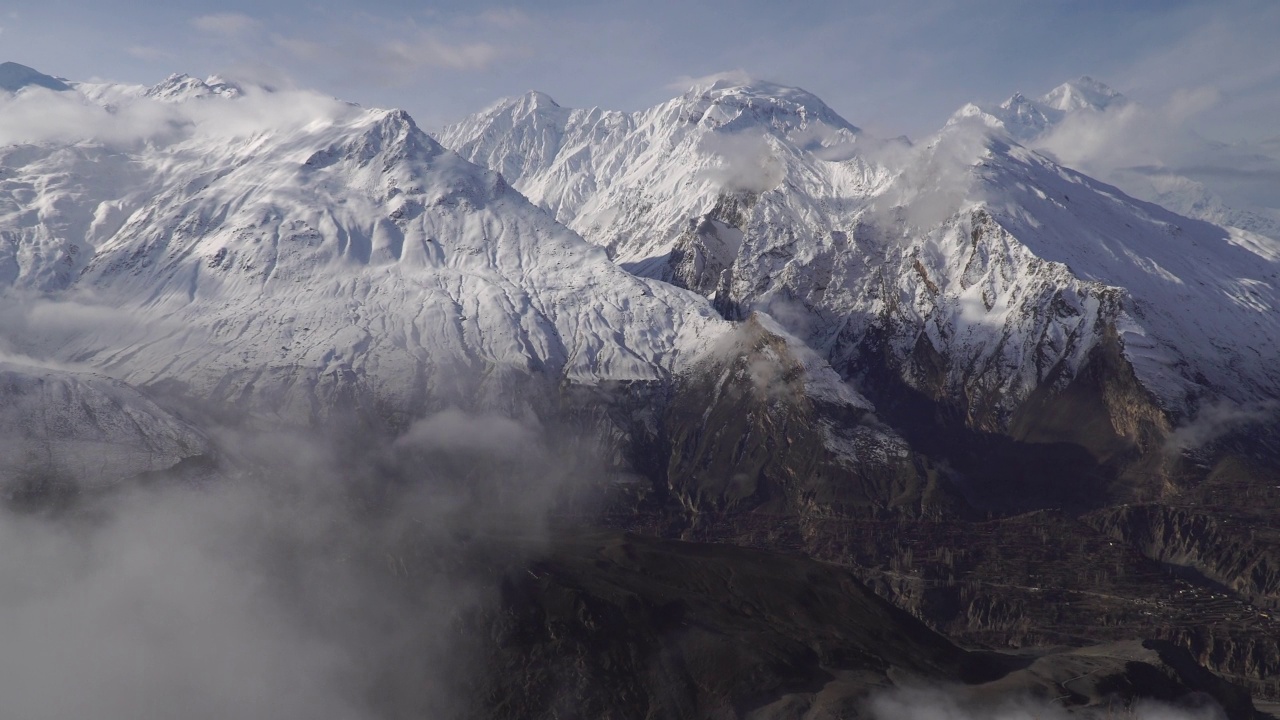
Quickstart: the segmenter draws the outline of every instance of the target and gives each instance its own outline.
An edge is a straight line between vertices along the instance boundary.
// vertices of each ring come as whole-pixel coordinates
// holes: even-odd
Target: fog
[[[473,631],[496,596],[499,568],[544,543],[549,511],[590,473],[594,459],[558,440],[541,423],[449,410],[422,419],[394,441],[335,432],[219,428],[209,431],[218,450],[217,467],[172,473],[77,495],[68,503],[0,508],[0,694],[7,717],[117,720],[158,718],[329,718],[440,717],[461,711],[480,648]]]
[[[878,222],[891,226],[901,222],[920,228],[932,227],[945,221],[961,209],[980,203],[983,198],[974,176],[975,168],[989,151],[990,131],[980,121],[969,119],[957,123],[914,147],[896,142],[887,142],[869,152],[869,159],[887,167],[898,179],[876,198],[871,212]]]
[[[767,138],[744,134],[706,134],[700,142],[700,150],[717,158],[720,164],[706,168],[702,173],[703,178],[727,192],[765,193],[779,186],[784,178],[785,167]]]
[[[873,720],[1069,720],[1083,717],[1101,720],[1224,720],[1226,716],[1220,706],[1206,698],[1199,704],[1176,706],[1153,701],[1142,701],[1130,706],[1121,705],[1087,708],[1073,708],[1069,711],[1060,702],[1023,695],[993,699],[959,687],[904,686],[876,694],[868,699],[865,710]]]
[[[1227,400],[1221,400],[1201,406],[1194,416],[1175,427],[1166,442],[1166,452],[1173,454],[1183,451],[1202,449],[1229,434],[1247,430],[1254,426],[1280,423],[1280,403],[1273,401],[1261,401],[1246,403],[1238,403]]]
[[[1195,121],[1218,111],[1223,102],[1222,94],[1211,86],[1174,91],[1161,104],[1150,106],[1132,102],[1118,103],[1101,112],[1070,113],[1059,125],[1031,143],[1034,148],[1069,166],[1148,200],[1162,201],[1166,192],[1187,193],[1190,188],[1203,206],[1220,201],[1233,208],[1273,214],[1280,211],[1280,159],[1265,143],[1240,142],[1228,145],[1203,137],[1194,130]],[[1190,210],[1191,206],[1171,208],[1182,213]],[[1199,187],[1187,188],[1192,182]]]

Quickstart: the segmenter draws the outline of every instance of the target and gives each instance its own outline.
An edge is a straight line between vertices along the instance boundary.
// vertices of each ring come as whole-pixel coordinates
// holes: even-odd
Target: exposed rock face
[[[975,706],[1024,693],[1074,706],[1123,706],[1137,696],[1179,701],[1195,690],[1217,699],[1233,717],[1248,718],[1254,713],[1246,692],[1217,679],[1168,643],[1138,643],[1021,657],[962,651],[872,594],[846,570],[800,558],[722,546],[656,541],[626,534],[559,538],[543,553],[505,575],[499,608],[484,617],[490,673],[479,690],[483,717],[738,718],[864,717],[868,696],[898,684],[963,683],[956,697]]]
[[[845,386],[818,358],[765,317],[755,316],[746,321],[735,338],[708,355],[681,378],[663,420],[667,441],[665,476],[669,490],[683,506],[697,514],[730,514],[756,512],[798,518],[811,513],[833,515],[873,515],[906,505],[907,514],[926,513],[932,503],[941,502],[907,444],[876,419],[872,406]]]
[[[1187,508],[1158,505],[1135,505],[1098,511],[1086,517],[1086,521],[1104,534],[1127,543],[1158,562],[1195,571],[1260,607],[1280,610],[1280,547],[1275,529]]]
[[[566,109],[535,95],[503,103],[445,130],[442,141],[471,159],[501,171],[517,188],[638,274],[664,279],[707,296],[726,318],[741,318],[762,309],[822,355],[881,409],[881,416],[912,443],[933,443],[926,453],[946,459],[968,476],[970,499],[989,508],[1094,507],[1105,502],[1159,500],[1184,479],[1184,467],[1164,461],[1165,436],[1207,403],[1278,396],[1280,379],[1266,358],[1280,338],[1258,312],[1280,307],[1273,285],[1280,249],[1265,238],[1183,218],[1130,198],[1016,145],[999,129],[961,119],[912,149],[870,139],[803,90],[722,81],[696,89],[650,110],[630,114]],[[1119,101],[1106,86],[1081,80],[1039,103],[1053,116]]]
[[[848,387],[824,361],[765,315],[752,315],[731,335],[707,352],[665,390],[633,399],[632,406],[648,406],[646,414],[618,413],[612,424],[629,429],[623,432],[629,465],[647,478],[643,492],[614,498],[614,522],[670,535],[706,538],[735,538],[749,544],[798,549],[805,545],[805,528],[818,518],[920,517],[941,515],[964,507],[948,473],[912,451],[905,441],[877,418],[873,405]]]

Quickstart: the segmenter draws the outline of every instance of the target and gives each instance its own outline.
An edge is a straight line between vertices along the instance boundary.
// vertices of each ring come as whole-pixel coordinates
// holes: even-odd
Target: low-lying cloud
[[[1197,119],[1216,110],[1223,98],[1215,88],[1206,86],[1175,91],[1161,104],[1152,107],[1130,102],[1118,104],[1099,112],[1070,113],[1059,125],[1031,143],[1034,148],[1053,157],[1058,161],[1148,200],[1169,202],[1160,195],[1160,186],[1144,179],[1179,175],[1201,184],[1204,190],[1230,207],[1245,210],[1280,210],[1280,160],[1262,144],[1240,143],[1230,145],[1207,140],[1194,130]],[[1188,212],[1191,207],[1173,207],[1175,211]]]
[[[0,692],[8,715],[29,718],[91,717],[106,720],[185,718],[336,718],[443,717],[460,713],[470,700],[464,689],[481,661],[474,622],[497,597],[498,574],[491,559],[535,551],[546,536],[547,516],[554,504],[572,489],[582,465],[538,422],[446,411],[424,419],[392,443],[368,436],[224,428],[211,432],[220,448],[221,470],[179,474],[78,496],[70,506],[0,508]]]
[[[1114,720],[1119,717],[1128,720],[1227,720],[1221,707],[1211,702],[1195,707],[1181,707],[1153,701],[1143,701],[1130,705],[1119,703],[1113,706],[1068,708],[1057,702],[1025,696],[1005,697],[995,700],[956,688],[908,686],[881,692],[868,699],[866,709],[872,720],[1079,720],[1083,718],[1094,720]]]
[[[767,138],[755,135],[733,134],[722,135],[709,133],[702,138],[700,150],[717,158],[718,164],[705,168],[702,173],[703,178],[727,192],[763,193],[775,189],[783,181],[785,174],[785,165]]]
[[[0,94],[0,145],[72,144],[86,142],[124,149],[143,143],[171,144],[195,137],[222,138],[241,137],[267,129],[284,130],[317,122],[335,122],[354,114],[358,108],[315,92],[294,90],[272,91],[259,87],[247,86],[243,97],[232,100],[218,99],[173,103],[142,97],[127,98],[108,104],[97,104],[74,92],[56,92],[33,87],[12,95]]]
[[[1175,453],[1185,450],[1194,450],[1203,448],[1231,433],[1259,424],[1280,422],[1280,401],[1263,401],[1248,403],[1239,403],[1223,400],[1201,407],[1194,417],[1174,428],[1166,443],[1168,450]]]

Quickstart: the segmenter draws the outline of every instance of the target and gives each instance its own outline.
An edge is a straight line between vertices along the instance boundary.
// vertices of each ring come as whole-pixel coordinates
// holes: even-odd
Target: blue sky
[[[693,77],[734,70],[814,91],[849,120],[878,134],[920,136],[940,126],[965,101],[995,102],[1017,90],[1036,95],[1069,78],[1089,73],[1143,102],[1159,105],[1181,91],[1211,96],[1192,120],[1198,131],[1227,141],[1280,136],[1280,3],[1269,0],[1111,2],[1042,0],[824,2],[593,2],[554,0],[538,3],[293,0],[282,2],[92,2],[80,0],[0,1],[0,57],[73,79],[97,78],[152,84],[172,72],[232,74],[313,88],[365,105],[405,107],[428,129],[479,109],[500,97],[539,88],[566,105],[638,109],[673,96]]]

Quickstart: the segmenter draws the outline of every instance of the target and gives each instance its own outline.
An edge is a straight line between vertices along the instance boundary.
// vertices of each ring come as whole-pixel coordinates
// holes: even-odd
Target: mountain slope
[[[536,94],[503,104],[446,130],[441,138],[464,155],[507,173],[515,186],[640,274],[668,279],[712,297],[720,308],[768,308],[785,320],[789,303],[807,340],[841,360],[842,346],[892,319],[895,343],[909,345],[924,336],[952,366],[999,369],[981,384],[998,387],[1007,411],[1057,372],[1067,382],[1108,326],[1126,335],[1125,355],[1166,410],[1186,412],[1200,393],[1232,397],[1276,396],[1280,380],[1267,360],[1277,329],[1262,319],[1276,306],[1277,245],[1263,238],[1181,219],[1009,144],[976,123],[957,123],[911,151],[870,140],[804,91],[720,82],[641,113],[569,111]],[[1051,113],[1123,102],[1101,85],[1051,94],[1042,106]],[[950,376],[950,392],[974,391],[974,378]],[[1206,310],[1192,314],[1170,311],[1189,302]]]
[[[306,94],[200,92],[189,79],[171,79],[150,94],[170,97],[175,86],[185,94],[173,103],[115,93],[112,109],[93,114],[92,98],[82,97],[85,138],[122,117],[159,117],[132,139],[24,142],[1,149],[0,274],[10,295],[43,294],[68,307],[119,307],[120,313],[101,322],[63,324],[37,336],[15,338],[23,351],[91,365],[136,385],[163,385],[193,396],[308,418],[357,399],[403,409],[423,402],[468,399],[484,384],[498,403],[517,378],[532,376],[551,387],[561,383],[664,378],[727,326],[695,295],[630,275],[508,188],[498,175],[482,170],[441,148],[402,112],[365,110]]]
[[[500,175],[480,168],[439,146],[401,112],[363,109],[306,93],[279,93],[174,75],[151,90],[94,85],[65,99],[35,98],[79,119],[78,131],[95,139],[68,142],[64,134],[0,148],[0,276],[16,320],[7,340],[19,352],[89,367],[216,416],[229,412],[306,423],[354,422],[396,431],[431,409],[460,406],[561,423],[560,413],[573,417],[575,431],[605,438],[610,452],[650,469],[649,480],[665,486],[667,461],[649,453],[688,429],[659,421],[704,403],[702,380],[718,374],[724,347],[736,349],[737,329],[698,294],[629,273],[508,187]],[[892,475],[913,486],[915,468],[902,439],[875,421],[872,405],[845,387],[823,359],[778,328],[763,334],[789,351],[760,360],[799,384],[796,401],[855,407],[863,426],[803,438],[834,467],[821,482],[859,486],[858,475]],[[754,399],[761,423],[788,422],[790,410]],[[867,504],[884,508],[892,498],[879,486],[862,490]]]
[[[35,499],[51,492],[111,484],[145,473],[169,469],[185,459],[210,453],[212,447],[203,434],[123,383],[95,374],[37,367],[10,362],[0,362],[0,463],[0,488],[7,498]]]
[[[1280,239],[1280,210],[1268,179],[1280,169],[1280,157],[1263,143],[1231,145],[1209,141],[1177,125],[1178,108],[1153,109],[1138,105],[1104,84],[1086,76],[1063,84],[1035,100],[1017,93],[994,108],[968,103],[953,115],[951,123],[974,118],[1003,131],[1022,144],[1060,159],[1064,163],[1122,188],[1129,194],[1160,205],[1183,215]]]
[[[55,91],[64,91],[70,89],[68,85],[60,80],[41,73],[29,67],[13,62],[0,63],[0,90],[15,93],[29,87],[37,87]]]

